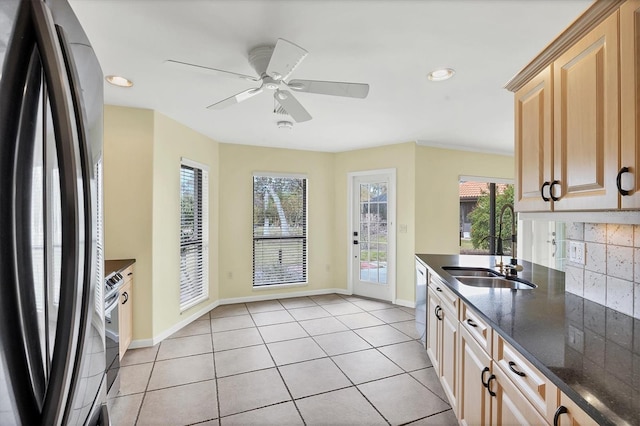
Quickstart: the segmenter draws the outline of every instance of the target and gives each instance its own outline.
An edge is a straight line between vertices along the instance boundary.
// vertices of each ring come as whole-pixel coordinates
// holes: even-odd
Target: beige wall
[[[414,302],[414,221],[415,165],[414,160],[416,145],[411,142],[407,143],[346,152],[335,154],[334,190],[335,194],[335,246],[333,262],[335,266],[335,281],[341,284],[341,288],[346,288],[348,277],[348,260],[350,256],[349,232],[347,218],[347,206],[348,174],[354,172],[392,168],[396,168],[396,299]],[[399,233],[397,225],[407,225],[407,233]]]
[[[105,184],[105,247],[107,259],[132,258],[137,259],[134,295],[134,340],[142,340],[157,337],[208,304],[220,300],[329,289],[347,289],[349,250],[347,208],[347,175],[352,172],[396,168],[397,201],[396,214],[396,300],[410,302],[414,301],[414,253],[458,253],[459,222],[458,182],[460,175],[513,178],[513,157],[457,151],[419,146],[412,142],[334,154],[218,143],[156,112],[122,107],[106,106],[105,113],[104,180]],[[307,286],[258,290],[252,289],[252,176],[253,172],[274,172],[304,174],[308,175],[309,265]],[[210,166],[210,299],[180,315],[179,310],[179,173],[181,156]],[[399,233],[399,225],[406,225],[407,232]]]
[[[153,181],[153,275],[154,279],[153,304],[154,309],[153,322],[154,336],[170,328],[202,307],[218,299],[218,199],[218,143],[157,112],[156,111],[154,123]],[[182,157],[201,163],[209,167],[209,300],[192,307],[181,314],[179,309],[180,257],[179,247],[180,225],[180,166]]]
[[[153,128],[154,112],[150,110],[106,106],[104,116],[104,160],[103,165],[104,183],[105,259],[114,259],[135,258],[135,287],[133,291],[134,309],[134,339],[151,338],[153,334],[152,321],[153,276],[152,271],[152,227],[153,157]]]
[[[332,255],[334,248],[334,233],[333,154],[326,153],[225,144],[220,144],[220,160],[219,164],[220,186],[220,237],[219,241],[220,253],[220,287],[219,294],[222,299],[316,290],[336,287],[332,272]],[[308,286],[263,290],[252,290],[252,234],[253,212],[253,182],[252,177],[254,172],[273,172],[306,174],[308,178],[308,230],[309,234],[308,259]]]
[[[460,176],[471,176],[514,179],[514,161],[512,156],[507,156],[441,149],[417,145],[415,159],[416,176],[415,197],[415,213],[416,221],[415,236],[416,240],[415,253],[428,253],[459,254],[459,203],[458,186]]]
[[[105,111],[104,167],[105,240],[105,259],[136,258],[133,295],[134,307],[134,340],[150,339],[170,328],[203,306],[218,299],[218,220],[218,143],[154,111],[122,107],[106,106]],[[209,300],[191,308],[181,315],[179,308],[179,179],[181,156],[210,166],[209,185],[210,219]]]

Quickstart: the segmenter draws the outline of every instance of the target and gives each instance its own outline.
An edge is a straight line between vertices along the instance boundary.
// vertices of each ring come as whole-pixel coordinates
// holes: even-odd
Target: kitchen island
[[[493,330],[520,353],[556,386],[599,424],[640,424],[640,321],[616,311],[569,293],[565,293],[564,273],[525,261],[519,262],[524,268],[517,276],[536,284],[537,288],[530,290],[515,290],[500,288],[481,288],[464,285],[442,267],[455,266],[493,268],[499,257],[489,256],[443,255],[417,254],[416,259],[424,264],[432,275],[439,277],[461,300],[478,314]]]

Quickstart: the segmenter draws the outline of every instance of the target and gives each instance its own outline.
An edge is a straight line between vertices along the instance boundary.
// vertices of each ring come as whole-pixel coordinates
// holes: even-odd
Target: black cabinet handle
[[[420,270],[418,270],[419,273],[424,276],[425,275],[424,271]]]
[[[549,189],[550,196],[553,201],[559,201],[560,197],[556,197],[554,194],[554,189],[553,189],[555,185],[560,185],[560,181],[556,180],[555,180],[551,182]]]
[[[565,406],[561,405],[557,408],[557,409],[554,415],[553,424],[554,426],[558,426],[559,424],[559,419],[560,415],[565,414],[569,411],[567,409]]]
[[[629,192],[631,191],[622,189],[621,179],[622,175],[622,174],[630,172],[630,169],[627,167],[622,167],[619,171],[616,177],[616,183],[618,191],[622,196],[627,196],[631,193]]]
[[[509,364],[509,369],[514,373],[522,377],[526,377],[526,374],[523,372],[519,371],[514,368],[515,365],[516,367],[516,363],[512,361],[509,361],[508,366]]]
[[[356,245],[360,244],[359,243],[358,240],[353,240],[353,244]]]
[[[470,318],[466,320],[467,324],[470,326],[475,328],[478,327],[477,323],[476,323],[471,319]]]
[[[130,272],[126,275],[130,276],[133,275],[133,274],[134,273]]]
[[[550,182],[546,181],[545,181],[541,187],[540,189],[541,199],[542,197],[543,201],[548,202],[550,201],[550,198],[544,196],[544,188],[548,186],[550,186]]]
[[[441,292],[442,292],[442,289],[440,287],[436,287],[436,291]]]
[[[486,367],[482,370],[481,375],[481,381],[483,386],[488,389],[488,382],[485,382],[484,375],[485,377],[485,373],[490,372],[490,371],[489,367]]]
[[[496,393],[492,391],[490,387],[491,385],[491,381],[497,378],[496,377],[494,374],[491,374],[486,384],[486,387],[490,396],[495,397],[496,395]]]
[[[434,311],[434,313],[437,319],[441,321],[444,319],[437,314],[443,309],[439,306],[441,305],[437,305]]]
[[[128,302],[129,296],[127,292],[125,292],[121,295],[123,295],[125,299],[122,304],[124,305],[125,304]]]

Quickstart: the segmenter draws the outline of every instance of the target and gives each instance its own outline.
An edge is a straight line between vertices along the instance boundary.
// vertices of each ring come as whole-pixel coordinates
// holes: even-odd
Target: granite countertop
[[[493,267],[497,258],[493,256],[416,254],[417,258],[444,281],[469,305],[473,307],[499,333],[535,365],[599,424],[619,425],[624,424],[640,425],[640,321],[616,311],[569,293],[565,293],[564,273],[525,261],[518,261],[525,269],[517,275],[538,285],[534,290],[491,289],[471,287],[460,283],[441,267],[449,266]]]
[[[137,261],[134,259],[116,259],[114,260],[106,260],[104,263],[104,275],[106,279],[112,274],[117,272],[121,272]]]

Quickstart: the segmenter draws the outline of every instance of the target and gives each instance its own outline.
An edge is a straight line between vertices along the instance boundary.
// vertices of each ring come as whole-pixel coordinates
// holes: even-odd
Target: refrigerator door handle
[[[95,289],[91,284],[93,280],[95,285],[100,285],[95,281],[96,274],[94,268],[94,231],[91,189],[91,178],[93,171],[88,145],[88,137],[87,122],[81,89],[79,85],[80,79],[71,49],[62,27],[56,26],[57,33],[65,63],[66,70],[70,87],[77,128],[78,144],[78,152],[80,159],[80,164],[82,192],[82,215],[84,219],[82,232],[83,236],[81,243],[82,253],[82,292],[80,304],[81,317],[79,326],[78,347],[77,357],[81,356],[81,352],[90,326],[92,311],[90,301]],[[77,389],[77,382],[82,376],[80,363],[75,363],[72,378],[71,389]],[[71,407],[67,403],[67,412],[65,412],[65,419],[69,417]]]
[[[50,375],[42,410],[41,424],[59,425],[63,423],[67,405],[70,400],[70,391],[78,352],[81,348],[79,344],[82,314],[80,280],[84,274],[82,260],[80,233],[84,226],[80,210],[82,194],[79,190],[78,186],[81,161],[78,150],[79,143],[70,85],[64,59],[52,15],[48,7],[41,1],[31,1],[31,10],[35,29],[36,41],[41,58],[50,102],[60,178],[62,256],[61,260],[59,309]]]

